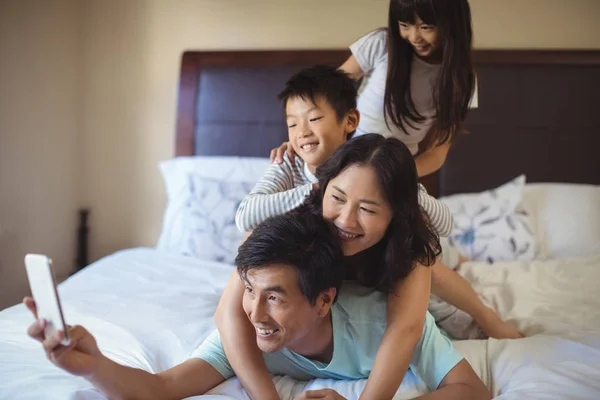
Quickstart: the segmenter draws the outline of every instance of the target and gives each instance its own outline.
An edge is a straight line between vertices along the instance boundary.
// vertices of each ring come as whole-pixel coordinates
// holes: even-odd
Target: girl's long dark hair
[[[414,128],[416,123],[425,120],[415,108],[411,95],[410,78],[412,62],[415,55],[410,43],[400,37],[398,21],[414,24],[416,14],[426,23],[437,27],[441,40],[442,61],[433,96],[436,111],[435,134],[427,139],[427,144],[441,144],[453,140],[462,127],[462,123],[466,117],[475,86],[475,74],[472,62],[472,32],[470,8],[467,0],[390,0],[387,34],[388,46],[388,68],[384,102],[386,123],[391,122],[405,131],[406,125]]]
[[[360,283],[385,292],[392,290],[395,284],[407,276],[412,271],[415,261],[428,266],[433,264],[440,251],[439,237],[426,218],[418,202],[417,174],[413,157],[407,147],[396,138],[386,138],[377,134],[367,134],[352,139],[337,149],[333,156],[316,170],[316,175],[319,181],[319,189],[313,192],[307,202],[307,206],[317,213],[322,214],[322,203],[328,183],[349,167],[355,165],[368,165],[374,169],[386,198],[392,209],[392,220],[382,240],[370,249],[368,265],[361,265]]]

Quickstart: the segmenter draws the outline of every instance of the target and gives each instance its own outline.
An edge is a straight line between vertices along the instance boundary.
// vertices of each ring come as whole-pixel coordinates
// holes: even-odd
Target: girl
[[[475,91],[475,75],[471,58],[472,36],[470,10],[467,0],[392,0],[390,3],[388,29],[371,32],[350,46],[353,55],[340,67],[356,79],[370,73],[357,104],[363,118],[357,134],[372,132],[396,137],[405,143],[413,155],[420,153],[415,158],[419,177],[435,172],[442,166],[452,142],[460,130]]]

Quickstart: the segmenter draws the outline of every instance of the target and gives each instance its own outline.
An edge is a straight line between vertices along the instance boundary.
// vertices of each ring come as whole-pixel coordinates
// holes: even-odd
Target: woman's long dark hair
[[[395,284],[407,276],[412,271],[415,261],[428,266],[433,264],[440,251],[439,237],[426,218],[418,202],[417,174],[413,157],[407,147],[396,138],[386,138],[377,134],[367,134],[352,139],[337,149],[333,156],[316,170],[316,175],[319,181],[319,189],[313,192],[307,203],[316,212],[322,214],[322,203],[328,183],[349,167],[355,165],[367,165],[373,168],[378,178],[381,187],[392,210],[392,219],[383,239],[372,248],[374,258],[370,259],[368,265],[361,266],[360,283],[385,292],[392,290]]]
[[[462,127],[462,123],[466,117],[475,86],[475,74],[472,62],[472,32],[470,8],[467,0],[390,0],[387,34],[388,46],[388,68],[384,104],[386,122],[389,127],[389,120],[406,132],[405,126],[415,127],[414,123],[423,121],[424,117],[416,111],[411,95],[410,78],[413,57],[415,56],[412,46],[400,36],[398,21],[414,24],[416,15],[427,24],[436,26],[440,35],[442,56],[440,72],[433,95],[436,113],[435,132],[434,136],[427,139],[427,144],[441,144],[452,140]]]

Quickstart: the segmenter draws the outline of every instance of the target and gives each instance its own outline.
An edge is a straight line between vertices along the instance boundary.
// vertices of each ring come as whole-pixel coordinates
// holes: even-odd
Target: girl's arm
[[[439,170],[444,163],[451,145],[450,141],[445,143],[431,148],[415,157],[415,162],[418,176],[421,177],[431,174]]]
[[[430,295],[431,279],[431,271],[429,267],[418,264],[406,278],[398,283],[388,297],[387,310],[387,328],[376,355],[375,361],[364,390],[360,396],[360,400],[375,399],[392,399],[396,393],[410,364],[414,349],[421,338]]]
[[[279,396],[268,371],[261,352],[256,343],[256,333],[242,307],[242,299],[245,288],[237,272],[235,270],[231,276],[218,305],[215,315],[215,320],[228,361],[251,399],[256,400],[279,400]]]
[[[452,142],[450,139],[441,145],[435,138],[437,132],[437,128],[434,122],[429,130],[420,144],[424,148],[423,152],[415,157],[415,161],[418,177],[429,175],[439,170],[445,161]]]
[[[363,75],[363,71],[357,61],[355,57],[352,55],[338,68],[343,71],[350,76],[351,79],[355,80],[359,80]]]

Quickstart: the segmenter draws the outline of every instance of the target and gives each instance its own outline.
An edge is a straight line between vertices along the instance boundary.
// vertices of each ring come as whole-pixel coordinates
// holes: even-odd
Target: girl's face
[[[407,22],[398,21],[401,38],[409,42],[418,56],[424,59],[432,59],[438,57],[441,49],[441,38],[438,29],[435,25],[429,25],[425,23],[417,15],[415,18],[414,25]]]
[[[328,183],[323,200],[323,217],[330,222],[333,233],[341,238],[343,252],[345,256],[351,256],[363,251],[375,245],[384,237],[392,218],[393,212],[379,185],[375,171],[371,166],[359,165],[352,165],[344,170],[335,178]]]

